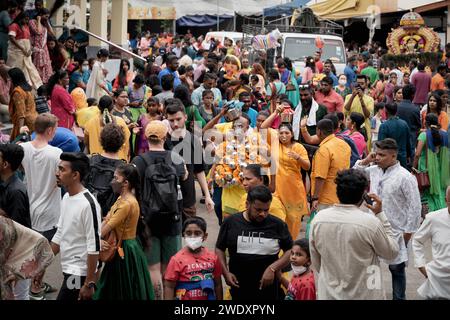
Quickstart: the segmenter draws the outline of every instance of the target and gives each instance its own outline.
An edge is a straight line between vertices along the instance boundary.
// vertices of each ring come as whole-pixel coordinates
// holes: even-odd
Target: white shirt
[[[100,214],[101,210],[97,201],[93,195],[86,189],[71,197],[67,192],[62,200],[61,211],[62,212],[58,224],[58,230],[51,241],[60,246],[61,262],[63,273],[80,276],[87,276],[87,262],[88,254],[98,254],[100,250],[101,218]]]
[[[182,48],[175,47],[174,49],[173,47],[172,53],[174,53],[178,59],[179,57],[180,59],[181,53]]]
[[[408,261],[407,249],[404,241],[403,234],[416,232],[419,226],[421,215],[421,200],[416,178],[409,172],[401,166],[399,162],[385,171],[376,165],[370,166],[361,166],[361,160],[358,160],[352,168],[365,170],[370,176],[370,192],[379,196],[382,200],[383,210],[389,220],[400,249],[399,255],[395,259],[385,262],[390,265],[398,264]]]
[[[32,228],[37,231],[42,232],[52,230],[56,225],[60,215],[61,189],[57,186],[56,175],[55,177],[57,167],[60,161],[61,149],[48,145],[42,148],[38,149],[33,146],[31,142],[21,144],[24,150],[24,158],[22,162],[26,177],[26,183],[30,206],[30,213]]]
[[[399,249],[387,218],[382,211],[375,216],[371,213],[365,212],[353,205],[346,205],[338,204],[318,212],[311,224],[310,239],[310,247],[312,267],[318,274],[318,299],[322,300],[337,299],[385,299],[381,270],[378,256],[391,259],[397,256]]]
[[[410,82],[412,82],[412,79],[413,75],[417,73],[418,72],[418,68],[416,67],[411,71],[410,78]]]
[[[417,292],[423,297],[429,299],[443,298],[450,299],[450,215],[448,207],[440,210],[428,213],[424,221],[414,236],[412,243],[415,263],[415,267],[425,267],[427,272],[428,277],[424,283],[418,288]],[[432,251],[432,260],[427,263],[425,256],[425,243],[431,239]]]

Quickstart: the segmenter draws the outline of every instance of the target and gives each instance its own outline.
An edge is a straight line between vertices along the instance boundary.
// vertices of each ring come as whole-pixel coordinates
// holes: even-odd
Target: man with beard
[[[160,82],[160,85],[162,85],[161,81],[163,76],[169,74],[171,74],[174,78],[173,87],[174,89],[179,85],[181,84],[181,81],[177,72],[178,66],[179,66],[178,59],[175,55],[169,55],[166,62],[166,69],[163,70],[159,73],[158,78]]]
[[[269,213],[272,197],[270,190],[265,186],[257,186],[250,190],[247,197],[245,212],[235,214],[226,219],[221,226],[216,245],[216,251],[223,269],[223,274],[227,284],[231,287],[232,300],[245,300],[249,299],[262,300],[280,300],[285,298],[279,282],[274,275],[289,264],[290,250],[292,246],[292,239],[289,233],[286,223]],[[229,263],[227,266],[225,252],[228,248]],[[284,253],[281,258],[278,258],[281,249]]]
[[[293,123],[294,139],[298,141],[302,139],[300,133],[300,122],[304,117],[308,117],[306,129],[310,135],[316,135],[316,126],[319,121],[327,114],[327,108],[314,100],[312,88],[309,84],[299,85],[300,98],[300,102],[296,107],[293,119]]]

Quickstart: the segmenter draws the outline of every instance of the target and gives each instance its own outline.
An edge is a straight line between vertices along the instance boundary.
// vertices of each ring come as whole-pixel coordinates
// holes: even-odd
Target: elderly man
[[[357,161],[354,168],[363,169],[370,175],[370,192],[376,194],[383,202],[383,210],[388,218],[393,230],[395,237],[400,249],[399,253],[396,258],[386,261],[392,274],[393,288],[393,300],[402,300],[406,299],[405,293],[406,289],[406,278],[405,267],[408,260],[407,245],[413,234],[418,230],[421,213],[421,200],[416,178],[400,165],[399,161],[397,160],[398,148],[396,141],[390,138],[375,143],[376,149],[376,153],[370,153],[368,157],[363,160]],[[375,165],[369,166],[373,161]]]
[[[417,291],[422,297],[429,299],[450,299],[450,279],[449,275],[450,269],[450,200],[450,185],[446,191],[446,197],[447,207],[440,210],[428,213],[424,221],[414,236],[412,244],[414,255],[415,265],[424,276],[427,279]],[[432,260],[427,263],[425,256],[425,243],[429,240],[431,241],[432,251]]]

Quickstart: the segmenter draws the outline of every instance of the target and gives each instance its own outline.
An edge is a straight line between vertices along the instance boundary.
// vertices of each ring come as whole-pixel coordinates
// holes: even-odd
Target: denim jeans
[[[406,274],[405,269],[406,265],[405,262],[402,263],[394,265],[389,265],[389,269],[392,275],[393,300],[406,300],[406,294],[405,296],[406,288]]]

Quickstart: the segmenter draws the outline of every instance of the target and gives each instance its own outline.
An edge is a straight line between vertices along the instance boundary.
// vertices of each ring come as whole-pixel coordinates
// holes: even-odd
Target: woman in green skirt
[[[97,285],[97,290],[94,296],[94,300],[154,300],[154,293],[147,266],[147,260],[140,243],[136,240],[137,230],[145,230],[141,227],[140,210],[138,201],[139,197],[140,176],[135,166],[129,164],[119,165],[115,172],[112,186],[115,193],[120,195],[118,199],[112,207],[105,219],[102,225],[101,234],[102,238],[106,237],[110,232],[115,232],[118,240],[118,248],[112,261],[106,262]],[[102,240],[102,248],[108,248],[108,243]],[[143,244],[147,241],[141,241]]]
[[[419,133],[414,163],[413,167],[420,172],[428,172],[430,187],[422,192],[422,201],[428,204],[429,213],[446,207],[445,194],[445,190],[450,182],[449,153],[449,141],[447,132],[440,129],[437,115],[429,113],[426,117],[426,131]]]

